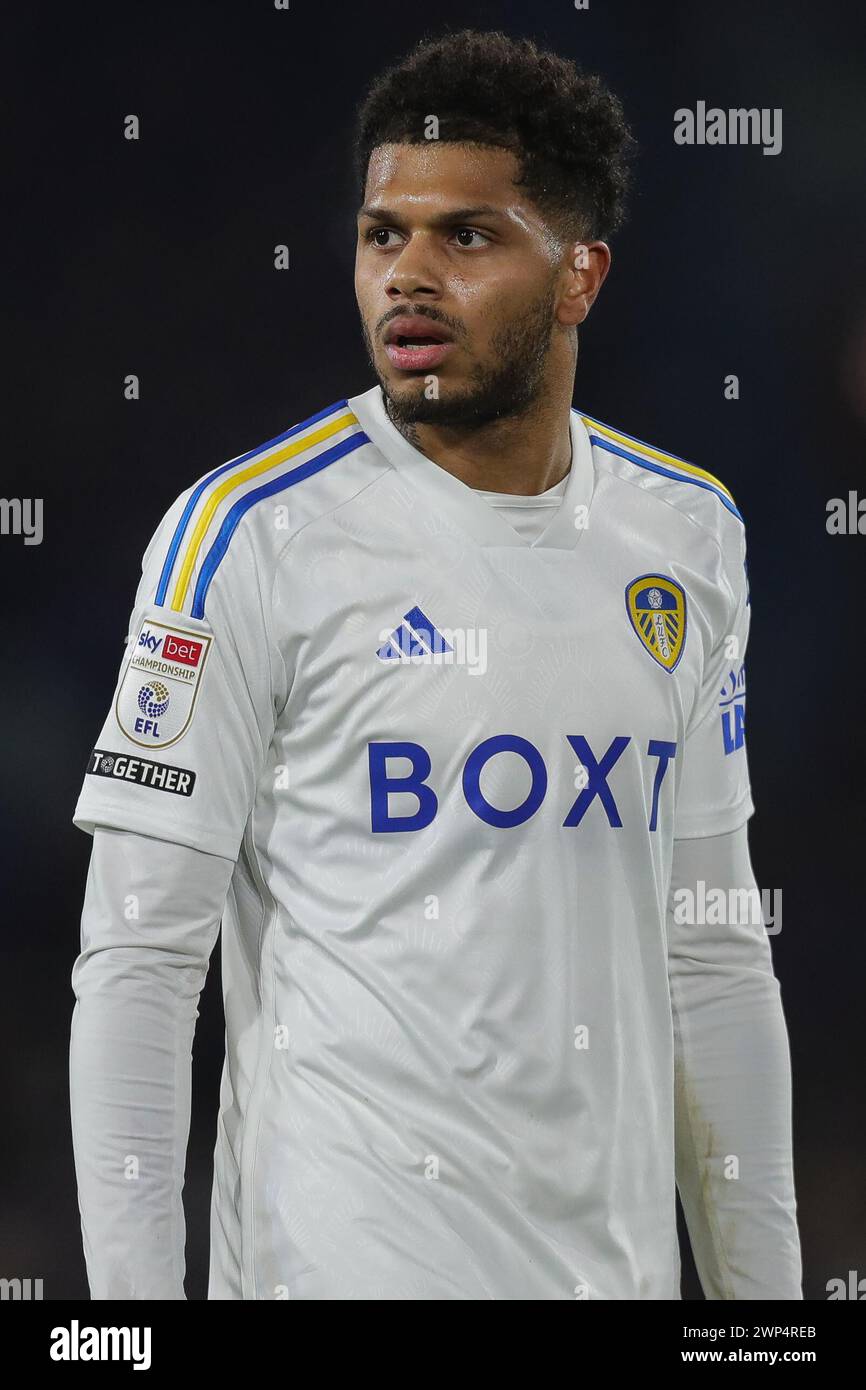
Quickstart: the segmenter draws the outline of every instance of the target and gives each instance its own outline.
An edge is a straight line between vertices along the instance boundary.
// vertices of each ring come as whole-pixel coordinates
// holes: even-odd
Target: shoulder
[[[651,534],[659,528],[668,536],[672,519],[680,518],[698,540],[702,559],[697,563],[706,580],[706,601],[709,608],[724,599],[724,622],[730,621],[730,608],[734,613],[747,611],[750,602],[744,518],[729,488],[717,477],[696,464],[576,410],[588,432],[596,475],[618,480],[639,498],[639,514]]]
[[[278,435],[207,472],[178,495],[165,512],[144,556],[143,570],[149,578],[154,604],[188,617],[205,619],[209,596],[215,584],[248,580],[262,584],[288,541],[304,526],[335,509],[366,485],[384,466],[373,450],[364,447],[370,442],[345,398],[326,407]]]
[[[730,490],[723,481],[696,464],[576,410],[588,433],[597,470],[640,490],[645,499],[648,512],[665,507],[671,508],[712,534],[722,548],[738,553],[744,549],[744,520]]]
[[[731,622],[731,612],[743,614],[749,609],[749,592],[744,519],[728,487],[719,478],[691,462],[577,411],[587,430],[591,444],[596,475],[620,480],[639,500],[639,517],[645,515],[645,526],[653,533],[659,526],[667,536],[672,517],[681,519],[698,541],[701,558],[697,564],[705,579],[705,600],[709,609],[723,603],[722,623]]]

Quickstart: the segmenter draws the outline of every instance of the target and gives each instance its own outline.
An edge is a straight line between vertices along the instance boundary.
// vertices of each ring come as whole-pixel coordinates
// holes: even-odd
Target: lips
[[[401,370],[430,370],[441,363],[453,346],[451,335],[444,326],[424,316],[403,315],[391,320],[386,328],[384,336],[386,353],[393,364]]]
[[[432,342],[440,343],[451,340],[451,335],[443,325],[425,316],[415,316],[401,315],[390,321],[386,328],[384,336],[386,344],[394,342],[401,347],[405,345],[405,340],[413,340],[428,344]]]

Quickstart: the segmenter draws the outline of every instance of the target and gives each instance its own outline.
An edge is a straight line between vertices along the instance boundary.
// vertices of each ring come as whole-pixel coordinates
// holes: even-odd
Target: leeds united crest
[[[683,654],[686,632],[686,599],[684,589],[669,577],[657,574],[647,574],[634,579],[627,587],[625,593],[627,611],[634,630],[648,652],[666,671],[673,672]]]

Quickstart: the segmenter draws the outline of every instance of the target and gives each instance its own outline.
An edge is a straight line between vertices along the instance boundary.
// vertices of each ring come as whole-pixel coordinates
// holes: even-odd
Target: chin
[[[420,374],[416,381],[393,383],[383,380],[382,389],[387,401],[389,412],[394,419],[406,424],[446,424],[456,415],[461,419],[466,405],[461,406],[447,395],[429,399],[425,393],[426,383],[424,376]]]
[[[440,395],[433,399],[426,395],[429,374],[419,371],[416,376],[408,377],[402,374],[398,379],[379,374],[380,385],[387,404],[389,413],[394,420],[406,424],[439,424],[443,425],[464,423],[473,417],[475,410],[472,393],[452,388],[443,389],[440,377]]]
[[[516,412],[521,407],[513,393],[509,396],[470,390],[445,391],[436,399],[428,399],[424,393],[423,377],[416,388],[391,393],[389,382],[381,382],[389,414],[395,423],[409,425],[437,425],[443,428],[477,429]]]

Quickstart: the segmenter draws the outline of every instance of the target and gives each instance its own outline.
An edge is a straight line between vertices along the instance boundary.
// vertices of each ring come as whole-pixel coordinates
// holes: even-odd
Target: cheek
[[[360,304],[364,302],[367,291],[367,278],[360,257],[356,256],[354,271],[354,286],[356,299]]]
[[[355,281],[355,295],[361,318],[364,323],[371,331],[375,325],[376,315],[377,298],[375,287],[371,286],[369,276],[360,270],[356,268]]]
[[[514,276],[499,275],[493,280],[477,281],[457,277],[454,282],[453,293],[457,311],[476,347],[481,350],[517,320],[524,318],[531,308],[531,301],[525,285],[515,283]]]
[[[354,281],[356,301],[362,314],[372,327],[388,306],[388,300],[385,291],[385,283],[388,271],[383,258],[379,262],[371,263],[366,257],[360,256],[356,262]]]

